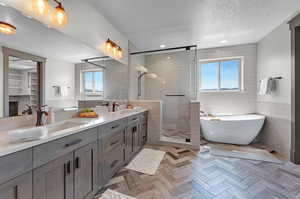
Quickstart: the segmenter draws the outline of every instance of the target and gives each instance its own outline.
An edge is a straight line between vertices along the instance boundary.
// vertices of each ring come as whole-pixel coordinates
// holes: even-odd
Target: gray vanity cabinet
[[[75,151],[74,154],[74,192],[75,190],[74,197],[76,199],[81,199],[92,198],[97,190],[98,189],[97,184],[96,178],[97,174],[97,162],[96,158],[97,142],[94,142]]]
[[[42,165],[33,170],[33,199],[89,199],[93,197],[97,190],[97,183],[96,179],[97,173],[97,128],[94,128],[72,135],[35,147],[33,150],[34,157],[33,158],[34,165],[39,165],[43,163]]]
[[[74,183],[73,166],[73,153],[69,153],[38,168],[33,171],[33,199],[74,199],[73,190]]]
[[[148,125],[147,121],[148,119],[148,115],[146,111],[145,113],[143,113],[141,114],[140,125],[140,140],[139,140],[141,147],[146,144],[147,140],[147,135]]]
[[[126,137],[125,135],[126,142],[125,140],[126,145],[125,149],[126,161],[127,163],[132,159],[135,154],[139,149],[138,147],[139,133],[139,124],[138,120],[128,125],[126,132]]]
[[[33,173],[29,172],[25,174],[15,178],[5,183],[0,185],[0,198],[3,199],[32,199],[32,174]]]
[[[100,129],[98,137],[98,151],[100,151],[98,159],[98,178],[100,182],[99,185],[101,187],[108,182],[110,178],[114,175],[121,166],[123,166],[125,159],[125,138],[124,138],[126,130],[125,126],[126,120],[118,120],[105,125]]]

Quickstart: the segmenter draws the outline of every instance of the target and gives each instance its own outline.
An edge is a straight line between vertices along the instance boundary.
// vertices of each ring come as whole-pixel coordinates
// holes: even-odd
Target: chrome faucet
[[[117,104],[119,103],[113,102],[112,105],[112,112],[115,112],[116,111],[116,107],[121,105]]]
[[[43,119],[43,115],[46,115],[47,117],[48,113],[48,112],[44,110],[47,105],[42,105],[44,106],[39,106],[36,111],[37,113],[37,117],[36,126],[43,126],[44,124],[43,120],[41,119]]]

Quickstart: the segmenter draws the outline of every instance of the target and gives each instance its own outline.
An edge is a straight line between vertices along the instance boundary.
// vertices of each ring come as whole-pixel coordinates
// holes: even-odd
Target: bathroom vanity
[[[147,141],[147,124],[148,112],[144,109],[140,109],[135,111],[129,111],[110,113],[96,119],[85,119],[75,118],[64,122],[65,128],[59,128],[59,126],[51,126],[49,127],[47,136],[39,140],[29,142],[11,143],[5,141],[5,133],[1,134],[0,149],[0,199],[83,199],[93,198],[97,191],[101,189],[121,167],[128,163],[137,153]],[[72,126],[70,123],[79,124]]]

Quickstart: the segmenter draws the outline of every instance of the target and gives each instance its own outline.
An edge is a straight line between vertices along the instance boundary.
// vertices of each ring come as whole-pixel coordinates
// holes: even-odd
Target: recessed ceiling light
[[[165,48],[167,46],[163,44],[159,46],[161,47],[159,48]]]
[[[172,57],[167,57],[168,60],[172,59],[170,58]]]
[[[227,40],[223,40],[219,43],[228,43],[228,41]]]

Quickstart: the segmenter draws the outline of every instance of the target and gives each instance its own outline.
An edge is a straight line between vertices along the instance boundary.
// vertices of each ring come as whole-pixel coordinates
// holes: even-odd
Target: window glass
[[[95,77],[95,91],[98,92],[103,92],[103,72],[96,72],[94,73]]]
[[[200,64],[200,76],[199,74],[200,80],[200,89],[203,90],[239,90],[240,88],[240,78],[241,59],[227,59],[222,60],[218,60],[214,61],[204,62]]]
[[[84,72],[84,91],[87,92],[92,92],[93,90],[93,72]]]
[[[240,61],[238,60],[232,60],[228,61],[222,61],[220,64],[220,88],[223,90],[235,90],[239,89],[239,69]]]
[[[201,64],[201,88],[205,90],[213,90],[218,89],[218,71],[219,63],[217,62],[211,62],[209,63]]]

